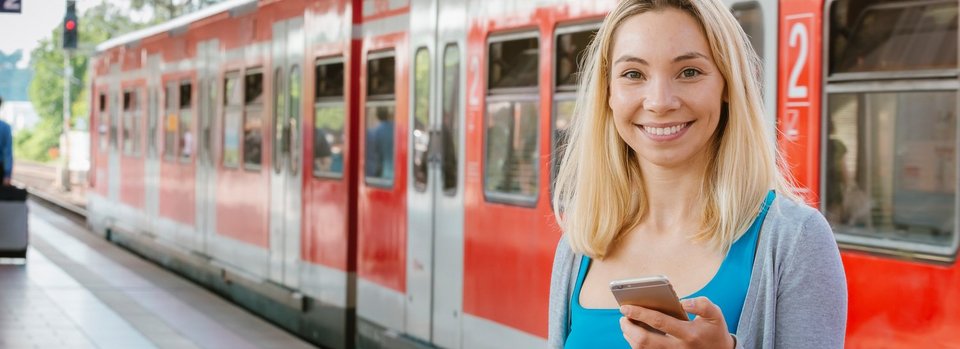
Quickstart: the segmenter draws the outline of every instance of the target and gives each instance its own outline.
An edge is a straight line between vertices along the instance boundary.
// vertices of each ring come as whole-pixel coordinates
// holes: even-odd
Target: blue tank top
[[[746,233],[736,240],[729,250],[715,275],[704,287],[683,299],[705,296],[720,307],[730,333],[736,333],[740,316],[749,286],[760,228],[769,207],[775,197],[775,193],[771,190],[766,197],[759,214]],[[579,302],[581,288],[591,262],[589,257],[583,256],[570,304],[570,329],[565,344],[565,349],[600,348],[630,348],[624,339],[618,322],[621,316],[619,309],[584,309]],[[692,320],[694,315],[688,314]]]

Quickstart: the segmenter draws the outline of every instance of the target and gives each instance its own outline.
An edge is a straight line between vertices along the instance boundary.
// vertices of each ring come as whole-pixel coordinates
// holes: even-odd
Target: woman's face
[[[614,33],[611,60],[609,106],[612,110],[616,128],[621,138],[637,153],[642,165],[650,164],[662,167],[676,167],[706,160],[706,147],[717,128],[720,117],[725,81],[715,64],[705,36],[696,20],[685,12],[675,8],[638,14],[625,20]]]

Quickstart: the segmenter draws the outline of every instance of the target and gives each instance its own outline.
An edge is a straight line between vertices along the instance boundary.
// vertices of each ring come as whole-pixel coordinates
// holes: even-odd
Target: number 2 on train
[[[798,86],[798,80],[807,60],[809,45],[809,36],[807,28],[803,22],[796,22],[791,26],[789,37],[789,46],[792,48],[799,46],[799,53],[790,72],[787,98],[807,98],[808,94],[807,86]]]

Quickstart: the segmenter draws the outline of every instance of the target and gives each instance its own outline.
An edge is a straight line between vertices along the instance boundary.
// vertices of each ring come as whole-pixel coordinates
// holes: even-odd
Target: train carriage
[[[545,346],[550,268],[559,232],[550,205],[558,156],[575,103],[578,60],[605,15],[617,1],[341,0],[229,0],[198,12],[102,43],[92,65],[92,166],[89,223],[99,232],[206,285],[297,334],[325,347],[527,348]],[[960,305],[953,297],[958,284],[956,215],[957,1],[945,0],[872,1],[862,0],[725,0],[762,60],[766,118],[808,203],[820,208],[832,224],[841,247],[850,290],[847,344],[852,347],[933,346],[951,342]]]

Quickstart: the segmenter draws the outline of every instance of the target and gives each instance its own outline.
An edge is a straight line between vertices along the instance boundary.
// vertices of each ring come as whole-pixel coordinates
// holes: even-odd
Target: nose
[[[676,110],[680,107],[680,101],[675,94],[671,79],[654,79],[649,82],[643,103],[644,109],[655,114],[664,114],[668,112]]]

